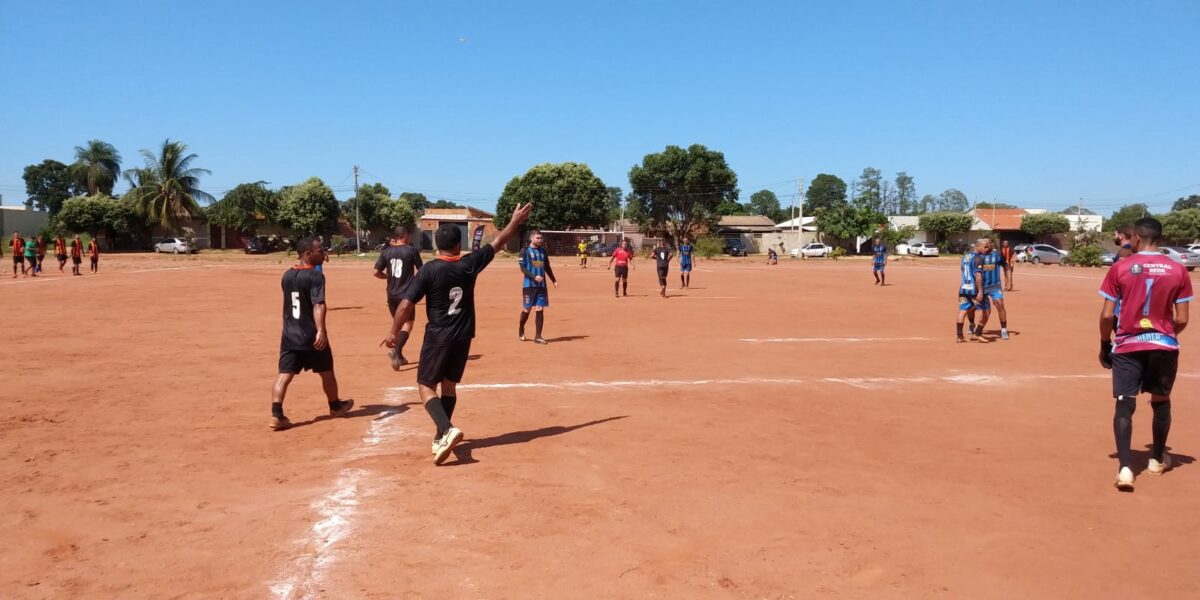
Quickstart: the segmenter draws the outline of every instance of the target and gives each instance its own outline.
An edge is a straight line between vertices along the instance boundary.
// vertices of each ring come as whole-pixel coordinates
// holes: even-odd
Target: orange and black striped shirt
[[[89,244],[89,256],[93,258],[98,258],[100,253],[98,245],[95,239],[92,239]]]
[[[66,245],[65,241],[61,238],[55,238],[55,255],[66,255]]]
[[[24,239],[16,236],[15,235],[12,239],[11,247],[13,251],[14,255],[23,255],[25,243]]]
[[[71,241],[71,257],[82,257],[82,242],[77,239]]]

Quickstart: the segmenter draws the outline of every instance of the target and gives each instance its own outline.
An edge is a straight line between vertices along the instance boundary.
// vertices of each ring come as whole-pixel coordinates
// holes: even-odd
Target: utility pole
[[[799,193],[797,199],[797,247],[799,248],[803,246],[802,240],[803,232],[803,221],[804,209],[803,211],[805,181],[802,177],[799,180]]]
[[[359,186],[358,182],[359,168],[356,164],[353,167],[356,216],[355,230],[356,236],[356,253],[361,255],[361,229],[360,208],[361,200],[359,197]]]

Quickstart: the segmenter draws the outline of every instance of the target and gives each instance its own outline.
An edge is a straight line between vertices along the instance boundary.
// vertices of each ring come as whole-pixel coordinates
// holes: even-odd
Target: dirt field
[[[393,373],[379,344],[388,326],[383,287],[363,261],[335,260],[327,270],[330,333],[343,394],[359,403],[349,419],[329,420],[316,376],[299,376],[286,404],[291,419],[310,423],[282,433],[269,432],[269,391],[277,365],[284,257],[180,257],[104,256],[101,276],[0,280],[5,356],[0,372],[5,414],[0,420],[0,598],[786,598],[833,597],[1058,598],[1199,597],[1200,470],[1193,457],[1200,447],[1194,332],[1186,332],[1171,440],[1177,469],[1161,477],[1142,474],[1132,495],[1115,492],[1110,383],[1096,362],[1099,270],[1018,266],[1016,292],[1009,295],[1011,340],[957,345],[952,340],[957,274],[950,259],[891,264],[888,288],[876,288],[865,261],[700,262],[689,290],[658,299],[653,266],[643,261],[632,274],[631,298],[613,299],[610,272],[557,260],[562,289],[552,292],[544,347],[516,340],[520,278],[513,260],[498,261],[480,279],[478,335],[455,417],[468,438],[447,465],[434,467],[428,450],[433,426],[413,393],[415,366]],[[1150,414],[1144,399],[1135,418],[1135,450],[1144,469]],[[406,353],[417,356],[419,332]]]

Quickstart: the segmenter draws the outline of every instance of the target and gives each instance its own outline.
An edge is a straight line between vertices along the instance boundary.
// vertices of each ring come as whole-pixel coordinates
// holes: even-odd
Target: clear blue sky
[[[797,179],[828,171],[849,180],[867,166],[914,175],[919,195],[956,187],[972,198],[1059,210],[1084,196],[1084,204],[1106,214],[1121,204],[1140,200],[1164,208],[1180,195],[1200,192],[1200,2],[1188,0],[1107,1],[771,2],[562,1],[222,2],[3,2],[0,7],[0,186],[6,205],[24,200],[23,167],[49,157],[69,163],[75,146],[95,137],[116,145],[128,167],[140,164],[139,149],[154,147],[165,138],[184,140],[212,173],[203,186],[217,196],[238,183],[265,179],[276,187],[319,175],[344,198],[350,194],[352,164],[363,167],[362,182],[383,181],[395,194],[410,189],[491,209],[505,182],[539,162],[586,162],[608,184],[628,189],[627,171],[647,153],[698,142],[723,152],[739,176],[743,202],[764,186],[780,194],[785,205]]]

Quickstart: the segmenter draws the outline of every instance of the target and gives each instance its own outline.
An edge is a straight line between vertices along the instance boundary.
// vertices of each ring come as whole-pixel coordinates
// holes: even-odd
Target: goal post
[[[575,231],[550,231],[542,230],[543,245],[549,255],[558,256],[578,256],[578,245],[582,240],[587,246],[587,253],[592,256],[601,255],[610,255],[613,247],[620,242],[624,234],[620,232],[613,232],[589,230]],[[527,246],[528,240],[528,233],[522,243]]]

